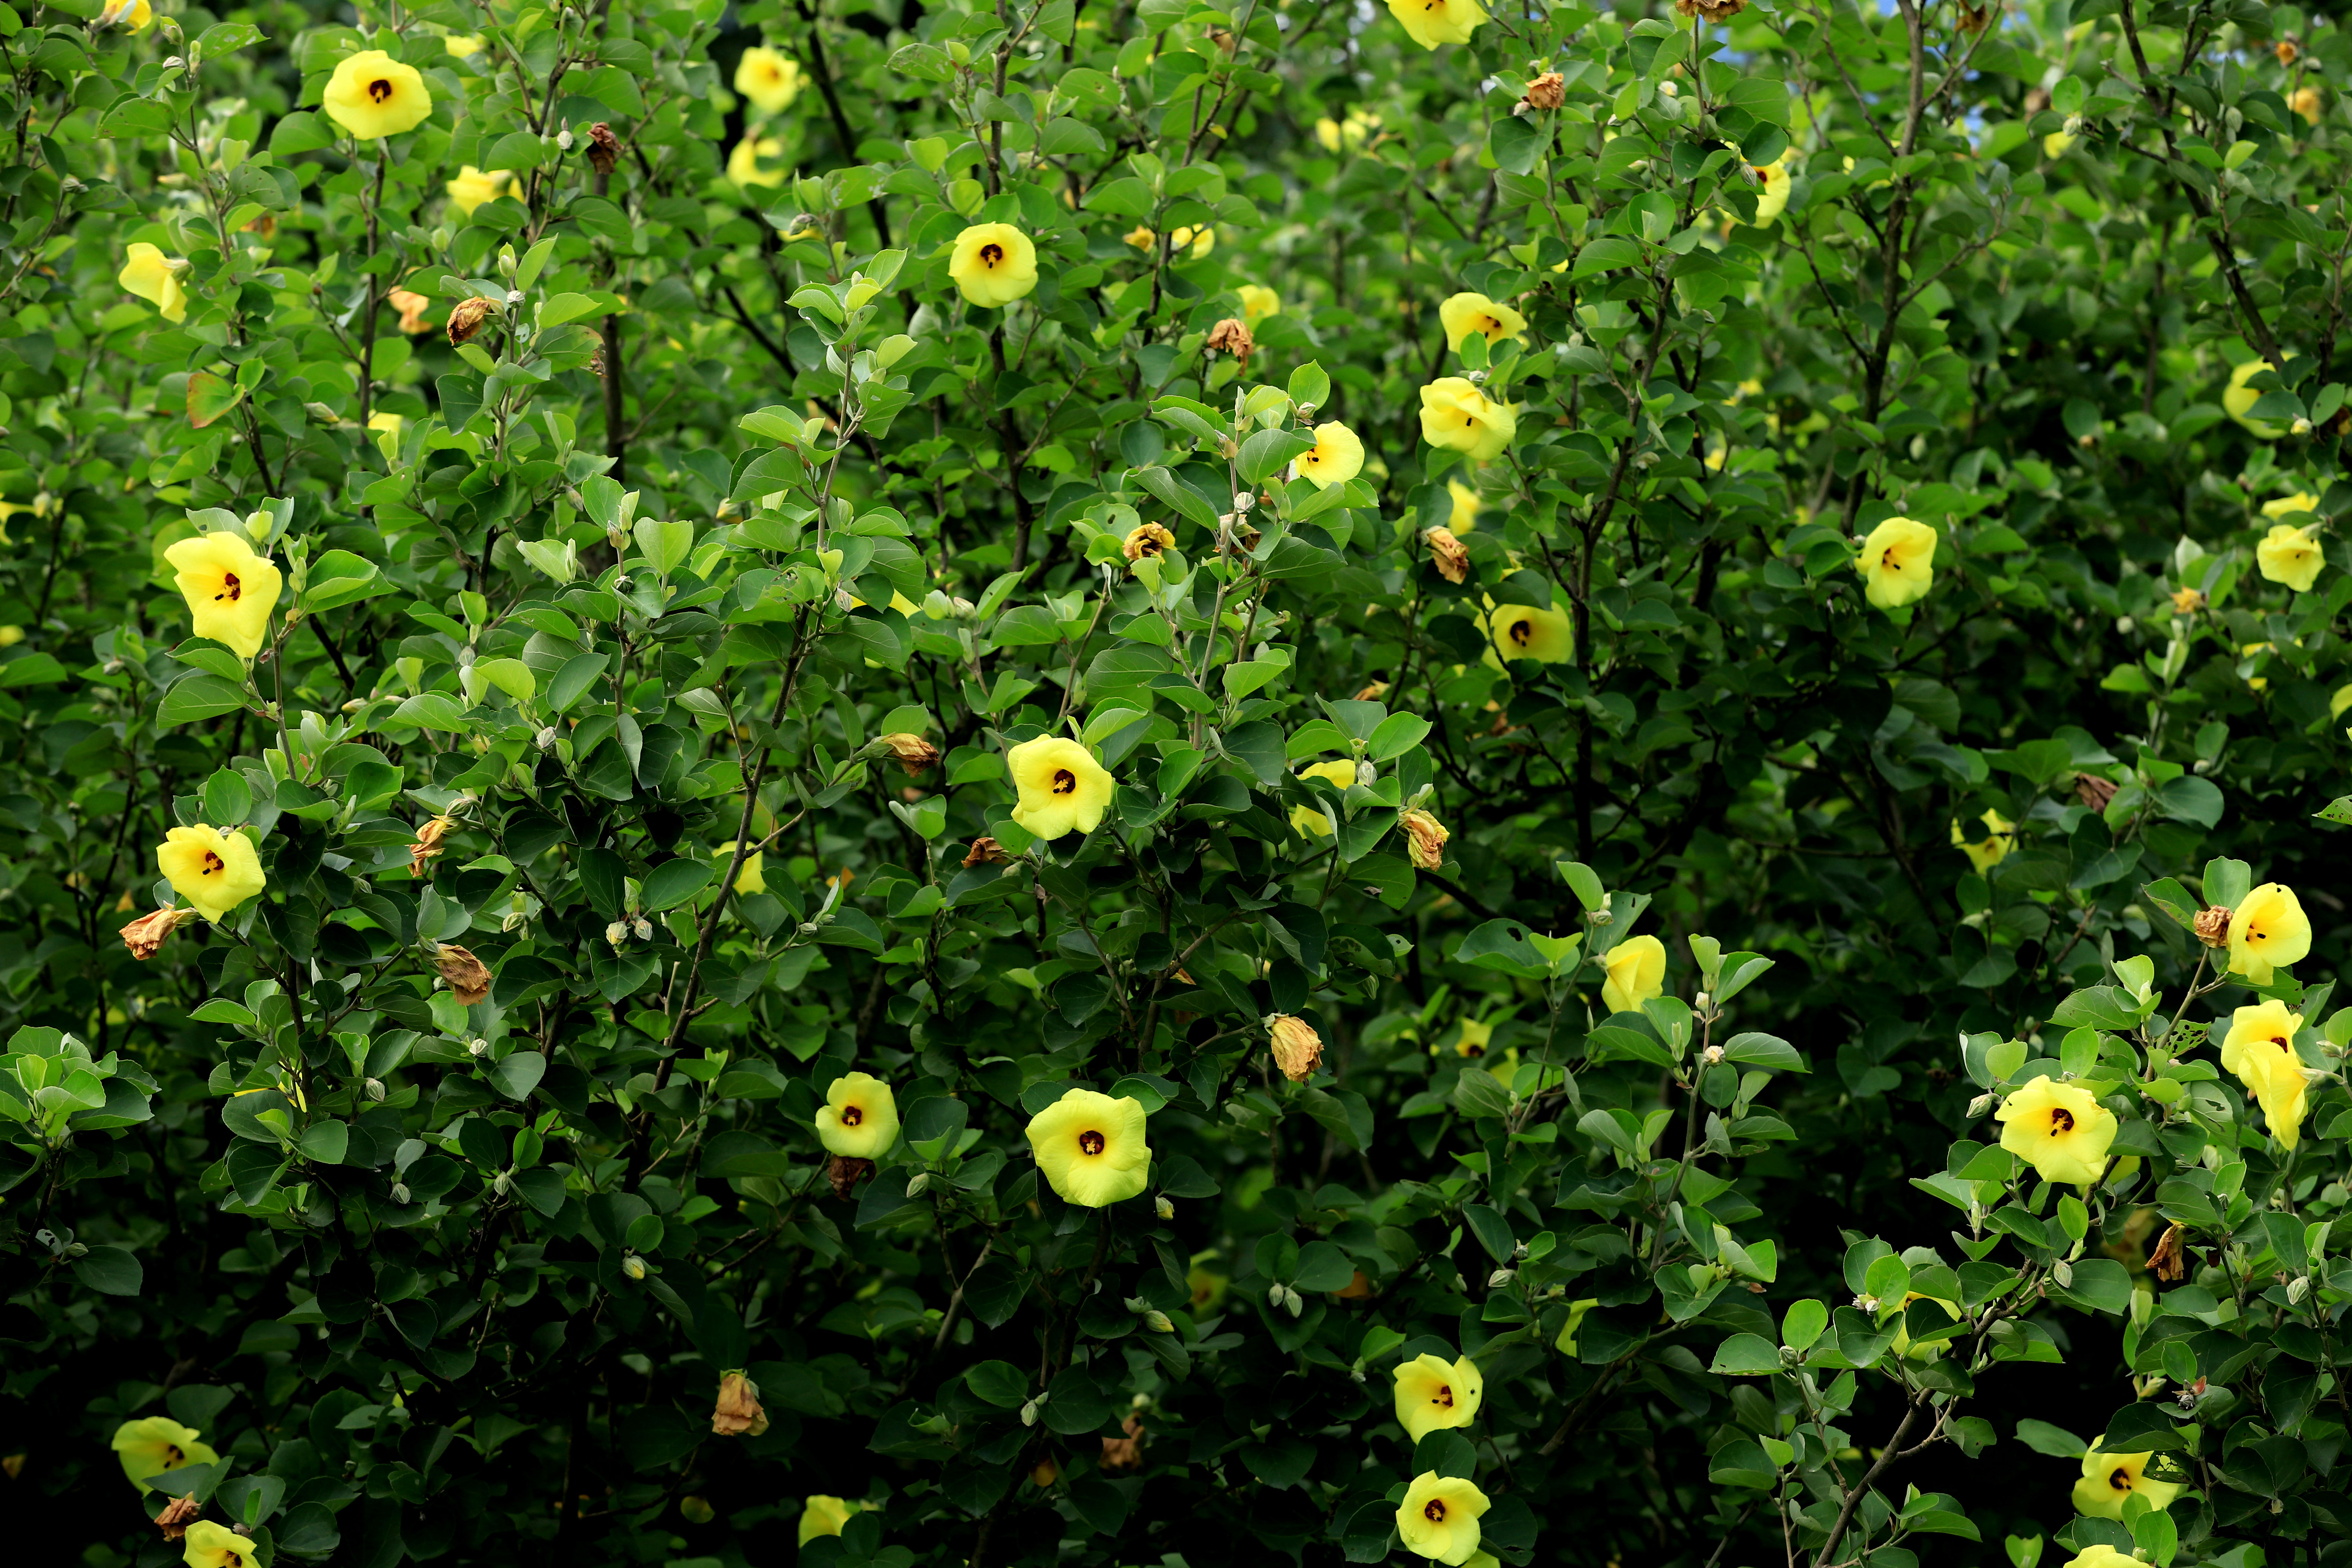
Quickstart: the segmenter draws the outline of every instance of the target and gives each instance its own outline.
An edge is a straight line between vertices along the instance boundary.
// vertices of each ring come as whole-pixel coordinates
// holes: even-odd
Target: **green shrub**
[[[2006,1554],[2013,1565],[2344,1563],[2345,1133],[2344,708],[2345,157],[2352,38],[2326,15],[2241,4],[1434,5],[460,4],[176,12],[0,5],[0,1452],[16,1537],[44,1563],[768,1564],[817,1568],[1398,1561],[1910,1568]]]

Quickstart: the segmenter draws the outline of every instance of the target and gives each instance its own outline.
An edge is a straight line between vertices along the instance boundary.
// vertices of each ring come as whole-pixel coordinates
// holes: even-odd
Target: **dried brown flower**
[[[1565,101],[1564,78],[1557,71],[1544,73],[1529,82],[1523,100],[1530,109],[1553,110],[1562,107]]]
[[[2095,811],[2103,812],[2117,792],[2117,786],[2113,782],[2095,774],[2083,773],[2076,775],[2075,785],[2077,796],[2083,805]]]
[[[911,776],[935,764],[940,759],[939,750],[921,736],[909,732],[894,732],[881,737],[882,742],[899,763],[906,773]]]
[[[1458,584],[1465,581],[1468,573],[1469,556],[1467,549],[1449,528],[1439,526],[1427,530],[1423,536],[1433,561],[1441,574],[1447,581]]]
[[[1246,323],[1238,318],[1225,318],[1218,321],[1210,331],[1204,345],[1209,352],[1226,353],[1236,359],[1246,360],[1255,351],[1254,338]]]
[[[1373,1294],[1372,1282],[1360,1268],[1353,1272],[1349,1283],[1332,1294],[1339,1300],[1367,1300]]]
[[[961,864],[965,869],[982,865],[997,865],[1009,863],[1010,857],[995,838],[984,835],[973,840]]]
[[[194,1497],[184,1496],[172,1499],[156,1517],[154,1521],[162,1532],[162,1538],[165,1542],[177,1543],[184,1539],[188,1527],[201,1515],[202,1506]]]
[[[1725,23],[1747,8],[1748,0],[1676,0],[1676,8],[1684,16],[1699,16],[1710,23]]]
[[[398,327],[403,333],[413,335],[431,330],[427,315],[431,302],[428,297],[405,289],[395,288],[387,295],[387,302],[399,313]]]
[[[490,315],[501,308],[499,301],[482,296],[475,296],[460,301],[451,310],[446,332],[452,345],[462,345],[476,336]]]
[[[2202,910],[2193,918],[2192,930],[2200,941],[2209,947],[2218,949],[2227,946],[2232,912],[2231,909],[2216,905]]]
[[[1356,693],[1353,700],[1359,701],[1380,700],[1391,688],[1389,682],[1375,680],[1369,683]]]
[[[2282,37],[2274,46],[2275,55],[2282,66],[2293,66],[2300,57],[2301,52],[2298,41],[2293,37]]]
[[[722,1375],[714,1407],[710,1430],[716,1435],[759,1436],[768,1429],[769,1422],[759,1399],[758,1387],[740,1371],[726,1371]]]
[[[1972,5],[1966,0],[1959,0],[1959,26],[1964,31],[1973,34],[1981,32],[1998,12],[1999,5],[1990,2],[1980,5]]]
[[[121,928],[121,935],[134,958],[143,961],[152,956],[180,925],[198,917],[198,911],[192,908],[173,908],[166,907],[140,918]]]
[[[2149,1258],[2149,1268],[2162,1279],[2177,1283],[2186,1278],[2187,1263],[2183,1245],[2184,1228],[2176,1223],[2169,1226],[2159,1239]]]
[[[872,1173],[875,1167],[871,1160],[831,1154],[826,1161],[825,1176],[835,1196],[842,1199],[849,1197],[858,1183]]]
[[[424,878],[430,870],[430,861],[443,853],[441,842],[454,825],[454,820],[446,816],[438,816],[421,825],[410,852],[410,868],[413,877]]]
[[[1130,1415],[1122,1421],[1122,1430],[1128,1435],[1122,1437],[1105,1437],[1101,1439],[1102,1451],[1097,1466],[1103,1472],[1116,1474],[1132,1472],[1141,1468],[1143,1426],[1138,1416]]]
[[[1323,1045],[1318,1033],[1302,1019],[1291,1015],[1275,1014],[1266,1020],[1276,1064],[1291,1082],[1304,1082],[1313,1072],[1319,1062]]]
[[[590,128],[587,157],[595,174],[609,175],[614,171],[622,148],[616,136],[606,122],[596,122]]]
[[[461,1005],[469,1006],[487,998],[495,977],[486,965],[466,948],[454,944],[442,944],[434,951],[433,963],[443,980],[446,982],[455,999]]]
[[[2201,591],[2192,587],[2181,587],[2170,595],[2176,614],[2184,615],[2193,614],[2204,608],[2208,602],[2208,596]]]
[[[1407,809],[1400,814],[1399,824],[1408,832],[1410,861],[1417,870],[1435,871],[1443,863],[1444,847],[1450,837],[1450,832],[1430,813],[1417,809]]]
[[[1131,563],[1149,557],[1158,557],[1175,547],[1176,541],[1171,531],[1163,525],[1146,521],[1127,534],[1122,545],[1122,554]]]

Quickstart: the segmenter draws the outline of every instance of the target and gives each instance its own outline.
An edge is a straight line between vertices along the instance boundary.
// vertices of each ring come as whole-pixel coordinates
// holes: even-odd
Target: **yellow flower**
[[[378,410],[372,414],[367,423],[367,428],[373,431],[398,435],[404,426],[404,418],[398,414],[387,411]]]
[[[2145,1568],[2135,1556],[2102,1542],[2090,1545],[2066,1563],[2063,1568]]]
[[[2267,1039],[2250,1044],[2241,1057],[2240,1075],[2269,1121],[2271,1132],[2287,1151],[2294,1150],[2299,1141],[2301,1124],[2306,1115],[2309,1083],[2298,1056],[2290,1048],[2277,1048]]]
[[[1311,806],[1300,805],[1293,808],[1289,818],[1294,830],[1303,835],[1326,837],[1333,836],[1337,828],[1328,813]],[[1300,770],[1298,777],[1327,780],[1343,792],[1356,781],[1357,770],[1353,762],[1333,761],[1310,765]]]
[[[2042,148],[2046,157],[2053,161],[2062,157],[2078,142],[2078,137],[2062,131],[2048,132],[2042,140]]]
[[[2107,1152],[2117,1131],[2117,1119],[2086,1089],[2075,1084],[2059,1084],[2043,1074],[2007,1098],[1996,1114],[2003,1128],[2000,1147],[2028,1161],[2045,1182],[2087,1184],[2098,1179],[2106,1163]]]
[[[820,1142],[829,1153],[851,1158],[876,1159],[887,1153],[898,1140],[900,1125],[892,1090],[887,1083],[861,1071],[836,1078],[826,1089],[826,1103],[815,1112],[814,1121]]]
[[[1317,140],[1327,151],[1336,153],[1344,149],[1351,151],[1360,148],[1381,123],[1381,117],[1359,108],[1351,108],[1346,112],[1344,122],[1327,118],[1318,118],[1314,130]]]
[[[2153,1453],[2101,1453],[2098,1439],[2094,1439],[2082,1460],[2082,1477],[2073,1489],[2073,1502],[2081,1515],[2120,1521],[2125,1502],[2136,1493],[2144,1497],[2155,1510],[2164,1510],[2183,1489],[2179,1484],[2147,1479],[2146,1472]],[[2133,1560],[2117,1553],[2126,1564]]]
[[[213,1448],[198,1440],[199,1431],[161,1415],[125,1422],[117,1431],[111,1442],[127,1478],[143,1495],[152,1489],[144,1484],[147,1479],[192,1464],[216,1462],[218,1456]]]
[[[2266,580],[2283,584],[2298,593],[2310,591],[2325,562],[2315,538],[2316,523],[2299,528],[2283,522],[2274,524],[2255,549],[2260,574]]]
[[[1362,469],[1365,453],[1361,441],[1347,425],[1333,420],[1314,427],[1315,447],[1295,460],[1298,476],[1321,489],[1354,479]]]
[[[734,891],[739,895],[765,894],[763,853],[754,851],[747,855],[734,884]],[[731,860],[733,853],[732,846],[725,846],[717,852],[721,858]]]
[[[1172,250],[1188,252],[1189,258],[1197,259],[1206,257],[1214,247],[1215,235],[1213,227],[1206,226],[1180,226],[1172,231],[1170,237]]]
[[[1036,251],[1030,237],[1011,224],[994,223],[966,227],[956,238],[950,264],[950,273],[969,303],[985,308],[1001,308],[1031,293],[1037,280]]]
[[[1603,956],[1605,977],[1602,992],[1603,1004],[1612,1014],[1638,1011],[1643,1003],[1662,994],[1666,953],[1661,942],[1654,936],[1643,935],[1631,938],[1611,948]]]
[[[22,626],[12,625],[0,625],[0,648],[16,646],[24,641],[26,635]],[[0,542],[5,542],[5,531],[0,531]]]
[[[1532,660],[1542,663],[1562,663],[1573,658],[1573,622],[1569,612],[1557,606],[1543,608],[1516,604],[1496,606],[1489,603],[1479,622],[1490,646],[1485,661],[1498,667],[1501,660]]]
[[[1018,796],[1011,819],[1040,839],[1057,839],[1072,832],[1091,833],[1097,828],[1114,795],[1115,781],[1085,746],[1068,739],[1044,736],[1013,746],[1006,753],[1007,767]]]
[[[1237,290],[1246,324],[1254,329],[1265,318],[1281,313],[1282,307],[1278,296],[1272,289],[1254,284],[1243,284]]]
[[[1479,333],[1490,345],[1506,339],[1524,343],[1526,322],[1521,313],[1480,293],[1461,292],[1445,299],[1439,307],[1440,321],[1450,349],[1457,352],[1472,331]]]
[[[863,1505],[853,1504],[838,1497],[815,1495],[804,1498],[803,1511],[800,1518],[797,1533],[798,1544],[803,1547],[819,1535],[839,1536],[853,1514],[863,1510]]]
[[[1578,1300],[1570,1303],[1570,1315],[1555,1342],[1555,1349],[1564,1355],[1574,1356],[1577,1352],[1577,1340],[1581,1323],[1590,1311],[1600,1305],[1596,1298]]]
[[[753,47],[744,50],[733,79],[734,89],[767,116],[782,111],[797,98],[804,77],[796,62],[766,47]]]
[[[1474,1361],[1466,1355],[1449,1364],[1437,1355],[1425,1353],[1412,1362],[1400,1364],[1394,1374],[1395,1415],[1415,1445],[1433,1431],[1467,1426],[1475,1418],[1483,1399],[1483,1379]]]
[[[209,921],[217,923],[233,910],[265,889],[266,881],[253,841],[243,833],[201,825],[171,827],[157,852],[159,868],[173,889]]]
[[[1430,51],[1444,44],[1468,44],[1475,28],[1490,18],[1477,0],[1389,0],[1389,9],[1412,38]]]
[[[1933,583],[1932,565],[1939,535],[1934,528],[1900,516],[1881,521],[1865,540],[1854,568],[1866,578],[1865,598],[1873,605],[1885,611],[1906,605],[1926,595]]]
[[[2298,492],[2263,504],[2261,510],[2263,515],[2274,520],[2299,513],[2316,513],[2320,498],[2306,492]]]
[[[483,204],[507,194],[512,183],[512,174],[507,171],[484,172],[470,164],[463,165],[459,176],[446,182],[445,189],[453,206],[468,217]]]
[[[463,58],[479,53],[484,47],[485,40],[479,36],[446,35],[443,39],[446,53],[450,57]]]
[[[2275,368],[2269,360],[2256,360],[2235,365],[2222,397],[2223,407],[2229,416],[2259,439],[2276,441],[2287,433],[2287,427],[2274,421],[2250,417],[2250,411],[2264,394],[2248,384],[2257,374]],[[2296,355],[2290,351],[2283,357],[2293,360]]]
[[[780,164],[783,150],[781,139],[746,135],[730,153],[727,169],[727,177],[740,188],[782,185],[788,174]]]
[[[224,531],[179,541],[166,548],[165,558],[176,573],[176,584],[191,611],[193,635],[221,642],[250,661],[268,640],[270,618],[282,589],[282,574],[236,533]]]
[[[1462,377],[1444,377],[1421,388],[1421,426],[1424,439],[1437,447],[1464,452],[1473,462],[1484,462],[1499,455],[1509,445],[1516,429],[1515,413],[1509,405],[1489,400],[1477,386]]]
[[[1997,812],[1988,809],[1980,819],[1987,831],[1986,837],[1977,841],[1967,840],[1957,820],[1951,826],[1951,843],[1964,851],[1976,873],[1982,875],[2014,849],[2013,829],[2015,825],[2001,817]]]
[[[1139,1101],[1074,1088],[1031,1121],[1025,1132],[1040,1168],[1054,1191],[1066,1201],[1080,1206],[1099,1208],[1140,1194],[1146,1186],[1151,1152],[1146,1142],[1147,1115]]]
[[[254,1568],[257,1563],[252,1541],[223,1524],[211,1521],[200,1520],[189,1524],[184,1539],[184,1562],[191,1568]]]
[[[1891,1347],[1896,1354],[1916,1362],[1932,1361],[1940,1357],[1948,1347],[1948,1342],[1940,1340],[1915,1347],[1903,1320],[1898,1318],[1895,1322],[1895,1334]],[[1918,1292],[1908,1292],[1903,1299],[1903,1306],[1906,1308],[1913,1302],[1923,1300],[1932,1300],[1945,1310],[1951,1321],[1958,1321],[1962,1315],[1960,1306],[1948,1299],[1926,1296]]]
[[[338,64],[323,93],[322,107],[332,120],[356,140],[375,140],[413,130],[431,113],[432,101],[421,73],[381,50],[366,50],[349,57]]]
[[[2321,94],[2315,88],[2305,87],[2295,90],[2287,100],[2288,107],[2313,125],[2318,124],[2324,112],[2324,105]]]
[[[2292,1040],[2304,1025],[2304,1016],[2291,1012],[2284,1002],[2273,999],[2235,1009],[2219,1051],[2221,1067],[2252,1087],[2252,1079],[2245,1060],[2250,1048],[2258,1047],[2293,1055]]]
[[[1457,1055],[1466,1058],[1477,1058],[1485,1057],[1493,1034],[1493,1025],[1478,1020],[1465,1017],[1459,1024],[1459,1034],[1454,1048]]]
[[[1452,508],[1447,527],[1457,535],[1475,530],[1476,518],[1484,504],[1475,489],[1458,479],[1449,478],[1447,484]]]
[[[163,319],[175,323],[184,320],[186,297],[177,268],[183,264],[166,256],[152,243],[135,242],[127,247],[127,261],[117,280],[125,290],[155,305]]]
[[[1785,211],[1790,194],[1790,178],[1785,153],[1769,164],[1750,166],[1759,182],[1755,226],[1760,227],[1769,226]]]
[[[2290,966],[2309,953],[2312,929],[2294,893],[2283,884],[2268,883],[2254,888],[2233,910],[2229,931],[2230,973],[2244,975],[2254,985],[2269,984],[2274,968]]]
[[[1452,1568],[1462,1568],[1478,1550],[1480,1536],[1479,1520],[1489,1507],[1487,1497],[1468,1479],[1441,1478],[1434,1471],[1427,1471],[1415,1478],[1395,1516],[1399,1533],[1404,1546],[1414,1554],[1447,1564]]]
[[[150,0],[109,0],[97,19],[97,26],[108,28],[120,26],[125,31],[134,35],[144,30],[152,21],[152,13]]]

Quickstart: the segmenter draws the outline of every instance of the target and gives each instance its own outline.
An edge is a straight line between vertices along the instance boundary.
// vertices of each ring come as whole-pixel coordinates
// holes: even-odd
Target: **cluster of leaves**
[[[1518,6],[1428,52],[1388,14],[1294,0],[951,4],[273,5],[219,16],[67,3],[0,15],[0,1456],[32,1540],[94,1564],[173,1561],[106,1444],[123,1422],[168,1416],[216,1452],[153,1479],[278,1560],[871,1564],[1383,1560],[1414,1477],[1474,1480],[1500,1561],[1916,1564],[1938,1536],[2252,1568],[2343,1534],[2345,1173],[2347,1013],[2322,1017],[2352,927],[2332,890],[2352,561],[2343,543],[2350,34],[2322,14],[2210,1]],[[2256,867],[2307,900],[2312,955],[2260,990],[2310,1021],[2291,1041],[2315,1078],[2300,1146],[2283,1146],[2202,1039],[2247,988],[2210,971],[2197,911],[2242,901]],[[1153,1155],[1144,1193],[1097,1212],[1058,1196],[1023,1131],[1076,1085],[1139,1103]],[[1980,1119],[2041,1076],[2084,1086],[2118,1120],[2114,1166],[2087,1188],[2042,1182]],[[195,536],[245,538],[284,569],[256,658],[201,637],[164,551]],[[139,954],[115,929],[176,898],[155,847],[198,824],[246,837],[266,891]],[[1005,754],[1047,734],[1081,742],[1117,781],[1099,826],[1037,840]],[[430,115],[390,138],[353,140],[321,101],[337,66],[372,49],[418,71]],[[902,1135],[867,1168],[825,1157],[814,1120],[848,1071],[891,1084]],[[1422,1355],[1472,1358],[1485,1388],[1472,1425],[1404,1436],[1391,1379]],[[1888,613],[1866,603],[1856,543],[1895,516],[1937,531],[1931,591]],[[1484,464],[1425,438],[1421,388],[1445,376],[1517,408],[1515,437]],[[1036,285],[1003,310],[964,297],[953,242],[985,223],[1034,243]],[[2068,1497],[2094,1439],[2143,1478],[2078,1518]],[[765,1424],[714,1434],[709,1404],[732,1369],[757,1384]],[[1450,334],[1440,303],[1468,293],[1517,312],[1519,332]],[[1366,452],[1337,483],[1295,476],[1336,423]],[[2301,590],[2257,545],[2280,527],[2325,557]],[[1664,986],[1621,984],[1613,951],[1663,935]],[[1269,1016],[1311,1025],[1321,1061],[1277,1068]],[[1557,647],[1501,633],[1529,613],[1569,627]]]

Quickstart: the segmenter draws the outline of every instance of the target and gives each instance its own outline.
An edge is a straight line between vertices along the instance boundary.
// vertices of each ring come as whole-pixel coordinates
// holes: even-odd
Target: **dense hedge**
[[[1887,1568],[1965,1563],[2341,1567],[2347,1552],[2346,1134],[2345,718],[2347,158],[2352,37],[2326,12],[2207,1],[1615,5],[1174,0],[266,5],[223,15],[68,0],[0,15],[0,1494],[27,1561],[162,1563],[1173,1564],[1251,1561]]]

